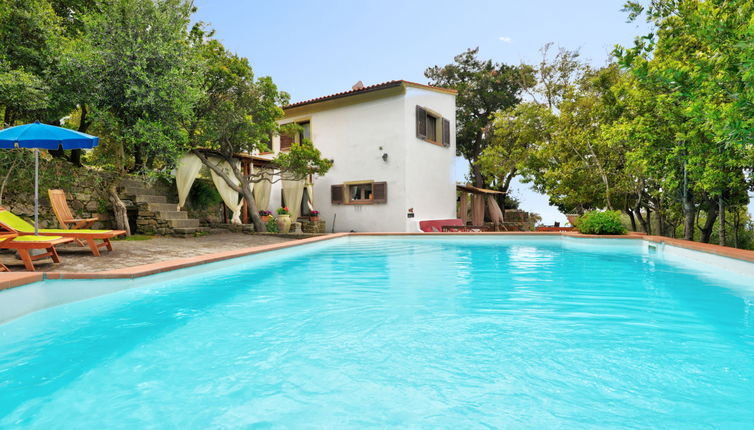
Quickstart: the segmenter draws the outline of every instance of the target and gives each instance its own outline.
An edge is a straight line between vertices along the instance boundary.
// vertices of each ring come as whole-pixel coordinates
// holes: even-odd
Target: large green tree
[[[430,67],[425,70],[425,76],[430,80],[430,84],[457,90],[456,109],[457,134],[456,139],[457,153],[469,161],[473,180],[476,186],[485,187],[490,185],[490,180],[484,176],[478,160],[485,148],[489,145],[492,136],[491,127],[494,114],[512,107],[518,104],[525,89],[533,84],[532,69],[528,66],[514,66],[476,58],[480,48],[474,48],[466,51],[456,56],[451,64]]]
[[[84,36],[72,66],[81,66],[82,73],[76,75],[89,80],[88,84],[94,89],[91,102],[94,113],[103,125],[102,131],[109,135],[102,150],[110,155],[109,159],[118,168],[139,171],[173,163],[186,137],[180,126],[191,115],[194,104],[199,96],[197,67],[189,43],[189,23],[193,6],[186,0],[113,0],[100,4],[100,10],[83,17]]]
[[[185,127],[188,137],[189,146],[205,165],[221,177],[232,189],[243,195],[249,206],[250,215],[257,231],[265,231],[265,226],[258,214],[252,191],[252,183],[270,179],[260,172],[244,173],[235,160],[235,155],[267,150],[272,135],[280,132],[277,121],[283,117],[281,106],[288,102],[288,94],[279,91],[270,77],[263,77],[256,79],[247,59],[229,52],[198,24],[192,29],[192,41],[196,54],[201,60],[201,94]],[[308,140],[292,146],[289,152],[279,153],[269,167],[281,178],[300,180],[311,174],[325,174],[332,165],[332,161],[322,158],[320,152]],[[232,175],[227,174],[218,163],[214,162],[203,150],[211,150],[231,167]]]
[[[754,7],[749,1],[654,0],[644,4],[629,1],[625,6],[633,20],[643,15],[654,28],[653,33],[638,39],[631,49],[617,48],[616,53],[622,65],[632,71],[642,85],[654,89],[653,93],[670,101],[672,117],[666,116],[673,131],[670,150],[683,164],[680,190],[685,221],[685,238],[693,238],[693,218],[700,210],[706,213],[704,224],[699,226],[702,241],[709,241],[717,216],[720,243],[725,244],[726,206],[740,205],[748,187],[745,172],[751,172],[753,124],[751,107],[754,102],[751,81],[752,60],[750,56],[752,35],[751,17]]]

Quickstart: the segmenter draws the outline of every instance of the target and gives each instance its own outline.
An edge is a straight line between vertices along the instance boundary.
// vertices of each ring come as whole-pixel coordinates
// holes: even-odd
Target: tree
[[[248,60],[229,52],[198,24],[192,30],[192,41],[198,56],[202,59],[202,96],[194,106],[193,114],[185,126],[189,139],[189,147],[205,165],[218,175],[235,191],[242,194],[248,204],[251,217],[257,231],[266,231],[265,226],[258,214],[251,187],[253,183],[268,179],[260,172],[245,174],[235,162],[234,155],[242,153],[250,153],[267,150],[270,138],[274,134],[280,132],[277,122],[284,115],[280,106],[288,102],[287,93],[279,92],[270,77],[255,78]],[[299,144],[294,144],[288,153],[279,153],[270,166],[281,178],[300,180],[311,174],[325,174],[332,165],[332,161],[321,158],[321,153],[306,139]],[[212,151],[231,167],[232,177],[204,153],[203,149]],[[297,130],[282,130],[289,133]]]
[[[58,55],[57,50],[61,40],[60,34],[61,30],[60,21],[47,0],[7,0],[0,3],[0,107],[3,111],[3,123],[13,126],[14,122],[35,120],[38,113],[48,107],[49,99],[48,94],[50,89],[45,80]]]
[[[706,211],[705,224],[699,227],[702,241],[709,242],[716,219],[720,215],[719,230],[720,243],[725,244],[726,201],[732,202],[748,188],[743,170],[752,171],[752,103],[754,99],[750,77],[751,63],[751,27],[750,18],[754,12],[754,5],[745,1],[716,1],[704,2],[693,0],[652,0],[646,8],[638,2],[627,2],[626,7],[631,19],[636,19],[643,14],[656,31],[636,41],[632,49],[616,48],[616,54],[622,65],[632,72],[642,84],[659,89],[659,93],[673,101],[674,118],[671,127],[675,129],[674,150],[683,164],[683,179],[681,189],[685,222],[685,238],[693,238],[693,218],[700,209]]]
[[[457,139],[457,153],[469,161],[474,182],[477,187],[486,187],[489,181],[485,178],[478,161],[484,150],[489,144],[491,135],[484,132],[490,130],[494,114],[517,105],[524,90],[533,84],[532,69],[528,66],[512,66],[487,60],[477,59],[479,48],[468,50],[454,58],[454,63],[443,66],[435,66],[425,69],[425,75],[432,85],[454,89],[459,92],[456,101]]]
[[[483,150],[478,161],[481,173],[500,191],[507,192],[514,177],[518,174],[523,161],[527,160],[537,145],[547,146],[552,134],[556,119],[555,115],[546,107],[537,103],[527,102],[494,114],[490,143]]]
[[[163,165],[170,166],[176,159],[185,136],[180,126],[189,116],[199,95],[196,68],[189,48],[188,29],[192,5],[184,0],[114,0],[101,4],[101,11],[84,16],[84,37],[77,60],[95,91],[92,97],[93,112],[111,133],[111,139],[106,139],[104,151],[110,150],[112,163],[119,168],[139,171]]]

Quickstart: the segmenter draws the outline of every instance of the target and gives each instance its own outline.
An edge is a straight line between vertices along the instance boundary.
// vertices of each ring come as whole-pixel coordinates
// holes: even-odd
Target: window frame
[[[374,204],[374,193],[372,189],[370,199],[356,200],[355,201],[351,199],[351,186],[370,185],[370,191],[374,182],[373,180],[365,180],[363,181],[357,181],[345,182],[343,183],[345,196],[343,204],[355,205]],[[363,190],[362,193],[363,196]]]
[[[445,121],[449,121],[436,111],[427,108],[423,106],[417,105],[416,107],[417,113],[416,124],[417,134],[417,138],[432,144],[443,147],[447,147],[450,146],[443,143],[443,125]],[[423,113],[424,117],[423,121],[424,123],[425,134],[421,136],[420,129],[420,117]],[[434,125],[433,129],[434,139],[431,138],[430,133],[430,118],[434,119]]]
[[[278,147],[278,152],[290,152],[290,147],[294,144],[300,144],[304,138],[304,130],[301,130],[294,136],[290,146],[284,149],[283,150],[282,143],[282,134],[280,137]],[[300,125],[308,123],[309,125],[309,139],[312,140],[312,121],[311,117],[304,117],[296,120],[290,121],[280,124],[280,126],[291,124],[295,124]]]
[[[356,206],[361,205],[384,204],[387,203],[387,181],[363,180],[358,181],[350,181],[339,184],[331,184],[331,204],[336,205],[352,205]],[[351,200],[351,186],[357,186],[359,185],[370,185],[371,189],[371,197],[367,200]],[[379,185],[384,186],[384,199],[375,199],[375,185]],[[336,202],[332,197],[333,190],[337,187],[341,187],[340,189],[342,193],[341,199]]]

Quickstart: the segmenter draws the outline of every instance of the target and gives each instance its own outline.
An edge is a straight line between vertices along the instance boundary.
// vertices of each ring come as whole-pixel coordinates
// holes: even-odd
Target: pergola
[[[479,188],[466,184],[457,184],[456,189],[460,194],[460,203],[458,209],[458,217],[465,223],[471,222],[473,226],[481,226],[484,224],[485,212],[485,202],[491,221],[496,224],[502,225],[504,221],[503,213],[495,198],[496,195],[504,195],[505,193],[500,191],[487,189]],[[469,195],[471,202],[471,214],[469,217]]]

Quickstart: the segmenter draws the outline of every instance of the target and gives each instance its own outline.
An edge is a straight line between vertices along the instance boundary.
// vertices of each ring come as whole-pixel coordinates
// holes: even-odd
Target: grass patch
[[[135,234],[129,237],[121,237],[115,238],[112,240],[123,241],[138,241],[149,240],[153,238],[154,237],[147,235]]]

